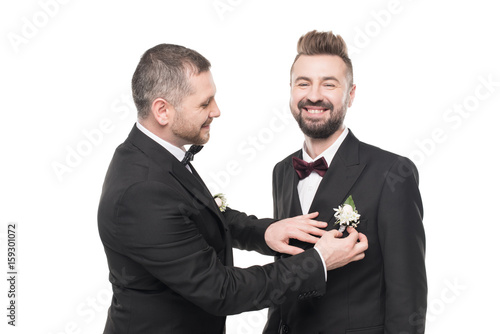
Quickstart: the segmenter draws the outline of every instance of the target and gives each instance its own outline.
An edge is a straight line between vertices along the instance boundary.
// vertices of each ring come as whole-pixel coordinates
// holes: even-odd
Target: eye
[[[211,101],[211,99],[210,99],[204,103],[199,106],[202,108],[206,108],[210,105]]]
[[[297,86],[301,87],[305,87],[309,85],[307,82],[300,82],[302,83],[298,83]]]

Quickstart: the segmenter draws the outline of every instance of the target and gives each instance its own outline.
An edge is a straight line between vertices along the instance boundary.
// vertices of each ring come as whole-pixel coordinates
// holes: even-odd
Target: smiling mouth
[[[320,114],[326,112],[328,109],[323,108],[319,107],[304,107],[302,109],[311,114]]]

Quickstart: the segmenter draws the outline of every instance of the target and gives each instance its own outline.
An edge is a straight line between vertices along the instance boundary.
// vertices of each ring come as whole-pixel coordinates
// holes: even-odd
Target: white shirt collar
[[[311,158],[307,153],[305,147],[305,142],[303,145],[302,152],[303,160],[307,162],[310,162],[315,161],[321,158],[322,157],[324,157],[329,167],[330,165],[332,160],[344,140],[349,132],[349,130],[346,126],[341,134],[333,144],[320,154],[314,159]]]
[[[159,144],[163,147],[173,155],[180,161],[182,161],[185,155],[185,151],[184,147],[180,148],[176,146],[175,146],[159,137],[151,132],[138,122],[136,122],[137,128],[141,131],[146,135]]]

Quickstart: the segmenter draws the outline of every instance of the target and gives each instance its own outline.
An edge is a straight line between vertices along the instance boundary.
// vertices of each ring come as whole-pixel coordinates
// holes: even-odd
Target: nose
[[[210,118],[215,118],[219,117],[221,113],[215,100],[213,100],[213,105],[209,115]]]
[[[322,93],[321,95],[320,85],[312,84],[314,85],[311,85],[307,95],[308,99],[312,102],[317,102],[323,100]]]

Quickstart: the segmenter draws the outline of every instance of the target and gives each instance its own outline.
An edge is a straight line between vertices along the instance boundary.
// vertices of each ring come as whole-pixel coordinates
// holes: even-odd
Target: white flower
[[[220,211],[223,212],[226,210],[227,206],[227,200],[224,194],[223,193],[219,193],[213,196],[216,203]]]
[[[346,204],[345,204],[343,209],[344,213],[348,215],[353,213],[354,210],[353,209],[351,206],[352,205]]]
[[[334,216],[337,220],[335,224],[340,224],[339,232],[343,232],[347,226],[351,226],[356,228],[359,222],[360,215],[355,208],[355,205],[353,208],[354,203],[351,196],[349,196],[348,201],[353,205],[345,203],[337,209],[334,209],[335,213]]]

